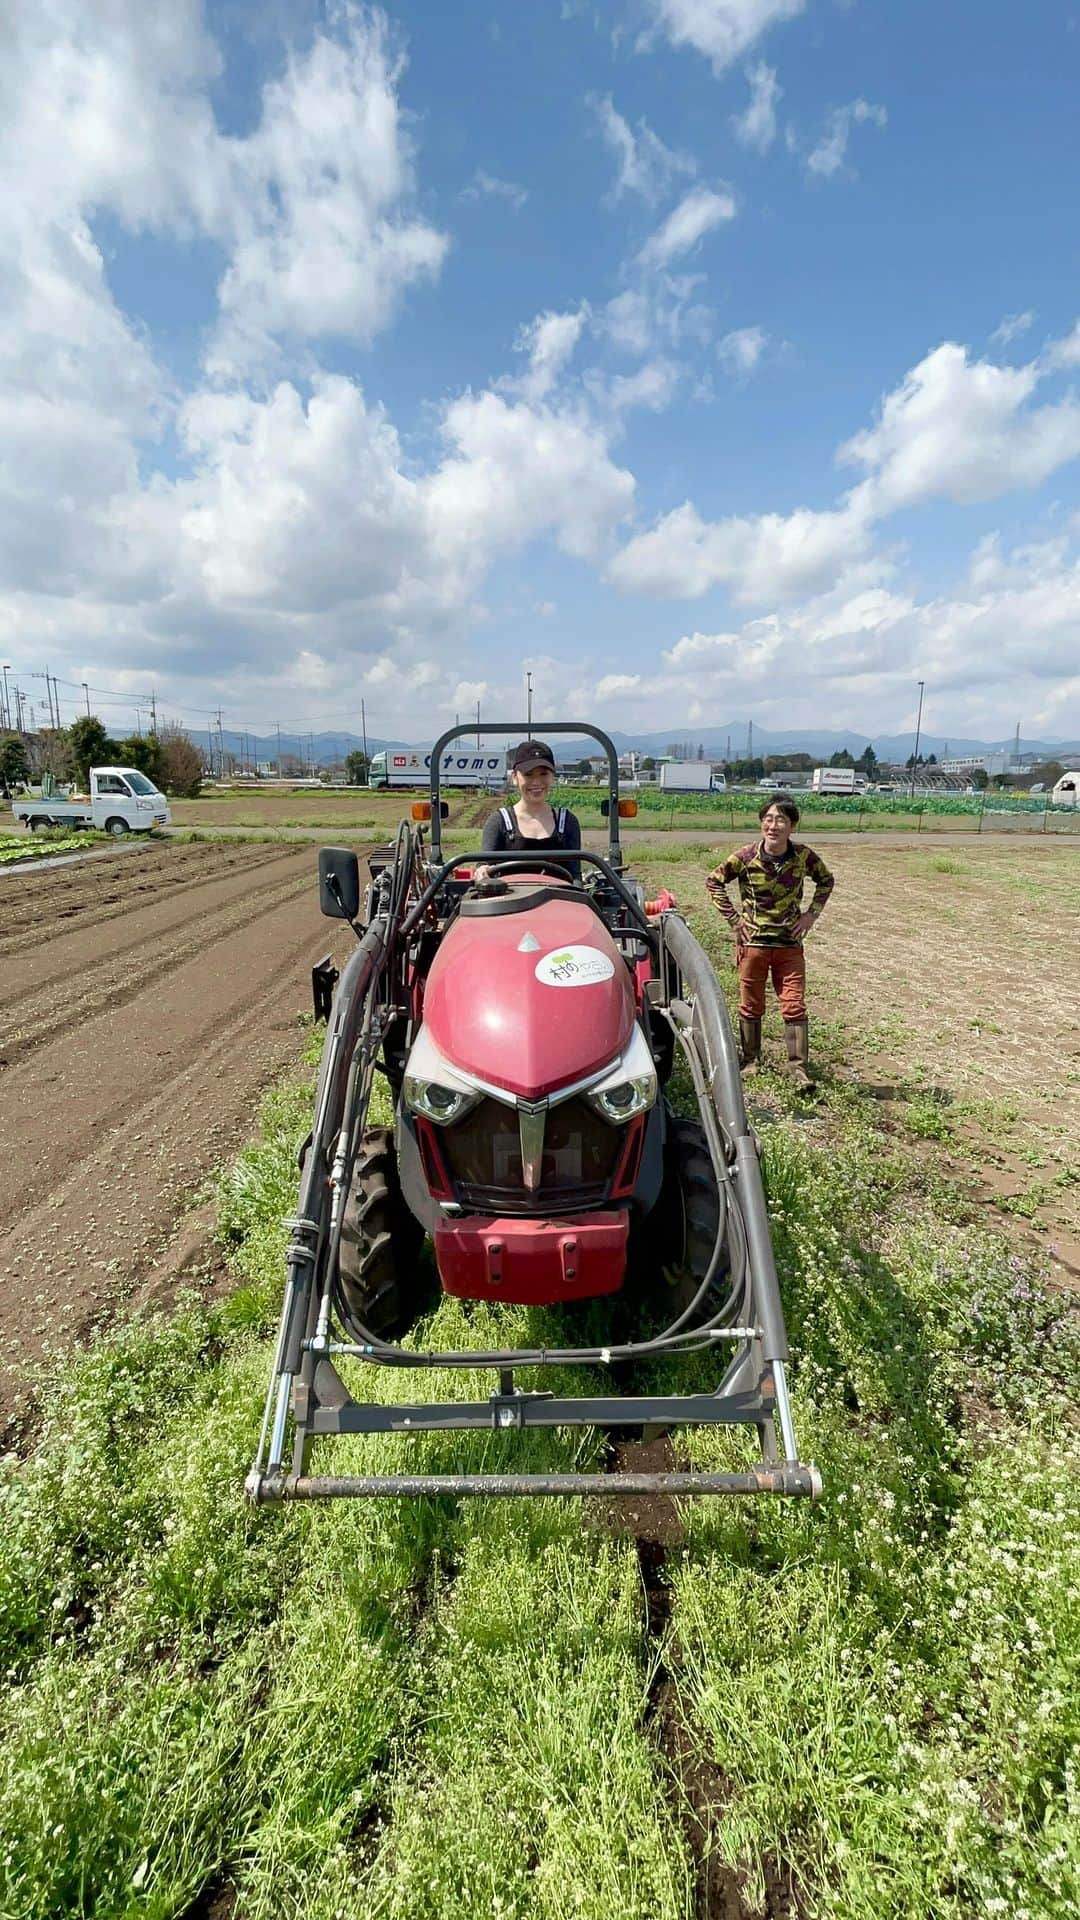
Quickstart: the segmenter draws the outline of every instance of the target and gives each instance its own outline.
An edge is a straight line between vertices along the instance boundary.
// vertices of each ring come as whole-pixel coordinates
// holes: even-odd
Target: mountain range
[[[857,759],[871,745],[880,762],[902,764],[915,749],[915,732],[870,736],[852,731],[811,728],[771,731],[754,724],[752,738],[754,756],[805,752],[824,762],[834,752],[846,750]],[[736,720],[724,727],[674,727],[648,734],[610,733],[618,752],[634,750],[646,755],[667,754],[673,745],[691,745],[694,757],[700,744],[709,759],[747,757],[749,722]],[[363,740],[350,731],[297,735],[280,734],[280,753],[319,766],[328,766],[363,748]],[[919,752],[944,757],[1013,752],[1014,737],[995,741],[922,732],[919,737]],[[226,730],[212,733],[215,754],[223,747],[226,754],[252,762],[276,762],[279,748],[278,734],[263,736]],[[1060,760],[1074,766],[1080,763],[1080,739],[1033,739],[1021,737],[1022,756]],[[561,758],[577,759],[600,750],[587,736],[559,737],[554,740]],[[367,747],[370,754],[390,748],[429,746],[430,739],[392,740],[368,734]],[[545,738],[544,723],[536,722],[533,732]]]

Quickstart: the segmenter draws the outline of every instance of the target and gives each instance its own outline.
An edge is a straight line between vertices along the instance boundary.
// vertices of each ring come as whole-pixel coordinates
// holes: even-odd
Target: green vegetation
[[[62,829],[40,829],[30,835],[25,832],[0,832],[0,866],[10,866],[52,855],[76,852],[107,840],[109,836],[97,831],[73,832]]]
[[[310,1121],[309,1081],[277,1089],[264,1106],[262,1136],[219,1185],[219,1227],[237,1285],[218,1303],[194,1291],[176,1315],[119,1326],[62,1366],[47,1394],[33,1453],[0,1474],[0,1913],[15,1920],[229,1913],[237,1920],[368,1915],[374,1920],[688,1920],[698,1910],[703,1846],[756,1913],[768,1887],[788,1883],[806,1920],[1053,1920],[1080,1904],[1080,1807],[1074,1754],[1080,1726],[1080,1344],[1074,1315],[1003,1242],[964,1219],[954,1193],[877,1122],[873,1102],[824,1069],[813,1130],[788,1083],[763,1075],[765,1170],[792,1347],[795,1409],[804,1448],[826,1478],[821,1505],[688,1503],[678,1537],[648,1572],[667,1604],[647,1604],[635,1542],[568,1503],[369,1503],[252,1514],[239,1491],[254,1445],[281,1284],[282,1217],[295,1207],[297,1149]],[[380,1462],[478,1465],[506,1457],[501,1437],[392,1440]],[[444,1300],[419,1340],[483,1340],[496,1311]],[[510,1458],[568,1466],[592,1456],[579,1437],[515,1435]],[[716,1467],[742,1457],[739,1437],[701,1431],[675,1441],[679,1454]],[[475,1382],[405,1375],[373,1389],[403,1397],[475,1391]],[[376,1459],[374,1443],[353,1441],[334,1455],[345,1471]],[[501,1310],[503,1333],[522,1333],[525,1310]],[[703,919],[727,980],[728,950]]]

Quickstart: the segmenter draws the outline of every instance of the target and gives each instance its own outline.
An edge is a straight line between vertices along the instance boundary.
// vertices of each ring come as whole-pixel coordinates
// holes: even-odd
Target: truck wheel
[[[127,822],[121,816],[113,816],[105,821],[105,831],[114,837],[118,838],[122,837],[129,831]]]
[[[367,1128],[358,1150],[344,1215],[339,1254],[337,1305],[348,1330],[358,1334],[360,1326],[385,1339],[397,1339],[413,1324],[426,1302],[426,1289],[417,1270],[424,1232],[407,1206],[400,1188],[392,1130],[385,1127]]]

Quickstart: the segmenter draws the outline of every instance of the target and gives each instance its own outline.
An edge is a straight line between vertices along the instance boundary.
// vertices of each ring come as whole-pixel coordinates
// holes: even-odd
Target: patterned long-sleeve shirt
[[[794,930],[802,909],[802,897],[805,880],[812,880],[815,889],[809,910],[816,916],[822,911],[834,887],[834,877],[818,854],[808,846],[791,840],[783,856],[774,857],[765,853],[762,841],[753,843],[738,850],[708,875],[705,886],[712,901],[734,927],[742,920],[751,946],[785,946],[801,944],[801,936]],[[737,911],[726,889],[733,881],[738,883],[741,907]]]

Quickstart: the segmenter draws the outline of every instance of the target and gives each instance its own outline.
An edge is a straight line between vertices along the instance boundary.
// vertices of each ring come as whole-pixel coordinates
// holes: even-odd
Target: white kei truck
[[[75,829],[95,828],[120,837],[130,832],[147,831],[170,824],[171,813],[167,800],[140,770],[127,767],[101,767],[90,770],[90,795],[50,794],[14,802],[13,815],[31,830],[52,827]]]

